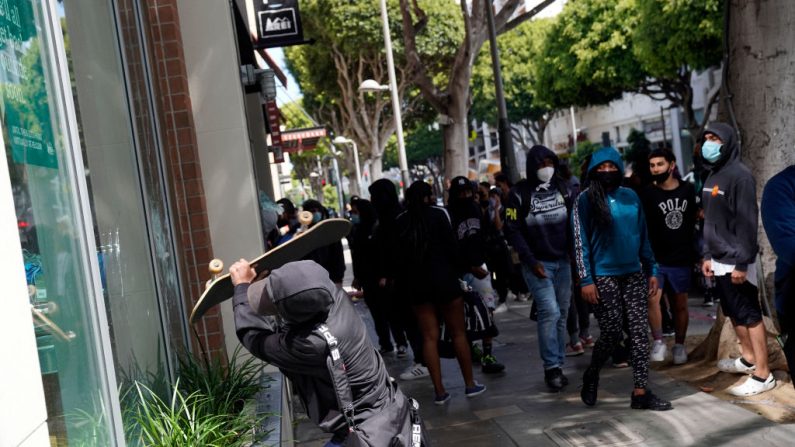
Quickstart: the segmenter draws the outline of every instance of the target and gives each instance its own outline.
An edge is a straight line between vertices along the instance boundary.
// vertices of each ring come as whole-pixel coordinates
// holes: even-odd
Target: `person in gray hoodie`
[[[701,155],[709,172],[702,191],[702,203],[704,211],[704,242],[702,271],[704,277],[715,277],[716,290],[724,314],[730,318],[741,346],[741,356],[735,359],[723,359],[718,362],[718,369],[726,373],[752,374],[744,383],[729,389],[729,393],[738,396],[752,396],[772,389],[777,385],[768,365],[767,337],[758,296],[756,268],[758,215],[755,181],[749,168],[742,163],[736,135],[732,127],[723,123],[710,123],[704,131]]]
[[[353,406],[353,423],[359,425],[382,412],[393,412],[397,417],[406,413],[397,409],[410,404],[390,378],[382,358],[370,343],[365,326],[346,296],[329,278],[329,273],[313,261],[300,261],[289,263],[273,271],[265,278],[255,282],[256,273],[245,259],[241,259],[229,268],[235,289],[233,304],[237,336],[244,347],[257,357],[278,367],[292,382],[307,411],[309,418],[325,431],[335,434],[327,446],[343,445],[350,429],[346,416],[340,407],[327,362],[330,354],[326,339],[317,329],[323,323],[337,341],[350,387]],[[381,429],[388,432],[400,426],[399,421],[388,421]],[[404,444],[396,445],[409,445],[409,440],[403,439]]]

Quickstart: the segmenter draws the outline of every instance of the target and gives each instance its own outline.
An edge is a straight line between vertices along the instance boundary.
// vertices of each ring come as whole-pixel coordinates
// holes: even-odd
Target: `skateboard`
[[[312,219],[311,213],[303,212],[298,215],[302,226],[293,238],[249,262],[258,274],[278,268],[289,262],[296,261],[318,248],[340,240],[350,232],[352,225],[347,219],[334,218],[321,221],[310,228],[306,228]],[[214,258],[209,264],[209,269],[212,277],[207,283],[206,288],[199,300],[194,307],[190,317],[190,323],[194,324],[211,308],[234,296],[234,287],[229,273],[220,275],[224,268],[223,261]]]

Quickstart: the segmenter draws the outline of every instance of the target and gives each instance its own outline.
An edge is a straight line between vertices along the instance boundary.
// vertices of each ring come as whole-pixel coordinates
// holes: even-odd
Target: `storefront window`
[[[26,274],[48,416],[48,429],[52,445],[111,445],[111,410],[96,304],[90,266],[95,253],[89,252],[78,190],[78,169],[70,147],[57,62],[49,3],[41,0],[0,0],[0,72],[3,143],[10,173]]]

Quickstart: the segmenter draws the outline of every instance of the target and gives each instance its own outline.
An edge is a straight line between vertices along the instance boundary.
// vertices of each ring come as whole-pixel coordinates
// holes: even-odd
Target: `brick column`
[[[176,0],[147,0],[144,12],[150,46],[150,63],[156,90],[155,97],[166,162],[166,169],[174,202],[173,213],[175,234],[181,251],[180,256],[183,289],[188,311],[192,309],[202,292],[209,277],[208,264],[212,257],[212,249],[207,211],[202,183],[202,173],[198,157],[198,150],[182,44]],[[213,357],[226,358],[223,329],[220,312],[217,306],[192,328],[201,343]],[[193,346],[197,352],[200,346]]]

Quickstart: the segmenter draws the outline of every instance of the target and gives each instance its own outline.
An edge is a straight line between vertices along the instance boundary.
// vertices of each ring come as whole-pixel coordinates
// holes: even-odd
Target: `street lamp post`
[[[391,93],[391,97],[396,128],[396,132],[398,143],[398,157],[401,176],[404,186],[404,191],[409,185],[409,179],[402,124],[401,111],[401,105],[399,102],[393,55],[390,28],[389,30],[388,13],[386,0],[380,0],[381,16],[383,24],[383,30],[390,84],[389,89]]]
[[[353,152],[355,165],[356,175],[356,180],[359,192],[359,194],[364,195],[360,166],[358,151],[358,147],[355,141],[352,140],[343,136],[338,136],[333,139],[332,144],[338,145],[351,144],[353,148]]]

